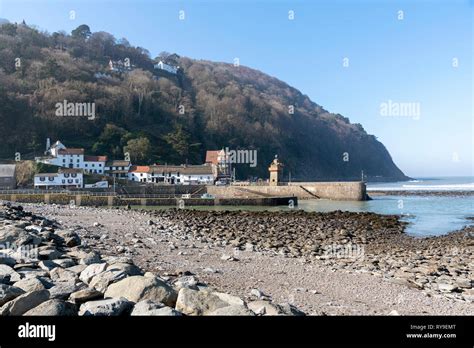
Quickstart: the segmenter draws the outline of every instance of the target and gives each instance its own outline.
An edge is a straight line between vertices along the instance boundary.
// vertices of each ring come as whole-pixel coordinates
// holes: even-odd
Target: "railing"
[[[115,192],[101,192],[81,191],[59,190],[48,190],[32,189],[28,190],[0,190],[0,194],[52,194],[50,193],[58,194],[71,195],[104,196],[114,196],[118,198],[158,198],[177,199],[175,198],[184,199],[190,199],[201,198],[203,194],[118,194]]]

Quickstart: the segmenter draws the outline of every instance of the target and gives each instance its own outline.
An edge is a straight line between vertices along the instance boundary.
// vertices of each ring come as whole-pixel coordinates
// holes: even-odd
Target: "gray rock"
[[[74,304],[57,299],[52,299],[47,301],[46,301],[24,313],[24,316],[77,316],[77,309]]]
[[[240,298],[239,297],[224,293],[220,292],[212,292],[212,294],[218,297],[223,301],[227,303],[229,304],[227,305],[240,306],[245,306],[245,302]]]
[[[260,300],[256,300],[258,301],[253,301],[248,303],[247,305],[249,309],[253,311],[255,314],[266,315],[274,316],[277,315],[282,315],[283,313],[280,307],[268,301]]]
[[[50,260],[39,261],[38,265],[42,270],[49,271],[59,266],[59,265],[54,262]]]
[[[3,306],[4,304],[25,293],[26,292],[22,289],[15,286],[6,285],[4,284],[0,284],[0,306]]]
[[[9,266],[4,264],[0,264],[0,276],[6,277],[8,276],[11,282],[15,282],[20,280],[21,278],[20,274],[16,272],[13,268]]]
[[[64,268],[68,268],[76,265],[74,261],[72,259],[68,258],[63,258],[65,259],[53,259],[52,261],[55,263],[59,266]]]
[[[174,309],[166,306],[161,303],[159,303],[149,300],[144,300],[135,304],[135,305],[131,314],[133,316],[181,316],[182,314]]]
[[[48,290],[50,294],[50,299],[60,299],[65,300],[69,298],[70,294],[71,294],[79,290],[84,288],[86,286],[82,283],[76,283],[76,281],[72,281],[58,282],[54,283],[54,285],[49,289]]]
[[[87,266],[88,265],[74,265],[76,266],[67,267],[67,270],[75,273],[79,275]]]
[[[126,273],[122,271],[105,271],[93,277],[89,284],[89,286],[103,293],[107,290],[107,287],[111,284],[123,279],[127,277]]]
[[[48,300],[49,298],[49,292],[46,290],[40,290],[36,291],[25,293],[19,296],[3,305],[0,309],[0,315],[5,315],[18,316],[22,315],[31,309]]]
[[[222,300],[217,296],[212,294],[210,291],[200,291],[194,290],[187,288],[183,288],[179,290],[179,291],[175,309],[187,315],[203,315],[214,311],[219,308],[225,307],[230,305],[228,303]]]
[[[62,253],[57,250],[57,249],[49,247],[46,248],[40,247],[40,250],[38,251],[39,259],[44,260],[50,260],[59,258],[62,254]]]
[[[161,302],[169,306],[174,306],[177,296],[176,291],[171,287],[160,279],[141,276],[131,276],[108,286],[104,296],[112,298],[122,296],[130,301],[137,302],[147,299],[157,302]]]
[[[298,309],[293,305],[289,303],[282,303],[278,305],[278,306],[283,314],[285,315],[292,316],[305,316],[305,313]]]
[[[437,283],[438,290],[442,292],[451,292],[457,288],[456,285],[448,283],[444,283],[440,282],[442,283]]]
[[[90,252],[80,258],[79,263],[80,264],[88,265],[101,262],[100,256],[98,253],[94,252]]]
[[[39,278],[33,277],[31,278],[23,279],[15,283],[14,282],[14,286],[19,288],[25,291],[26,292],[41,290],[45,289],[45,287],[43,283]]]
[[[70,295],[69,300],[78,304],[81,304],[85,302],[98,299],[103,297],[103,293],[95,289],[91,288],[86,288],[73,293]]]
[[[225,307],[219,308],[207,314],[207,315],[216,316],[255,316],[254,312],[253,312],[243,305],[231,305]]]
[[[121,271],[125,273],[130,276],[141,275],[143,275],[143,272],[136,265],[126,262],[114,262],[114,263],[107,266],[107,271]]]
[[[97,275],[105,271],[106,267],[107,267],[107,263],[95,263],[87,266],[80,274],[79,279],[80,279],[85,283],[89,283],[92,278]]]
[[[178,278],[174,280],[173,284],[175,288],[179,291],[182,288],[187,287],[185,288],[190,288],[195,290],[199,289],[197,287],[198,282],[196,278],[193,276],[184,276]]]
[[[34,234],[35,233],[28,232],[21,228],[16,227],[11,225],[7,225],[0,229],[0,244],[7,247],[13,245],[19,246],[27,244],[39,245],[41,243],[42,239]]]
[[[72,247],[77,246],[81,244],[81,240],[77,233],[72,231],[57,230],[55,233],[60,243],[64,244],[68,247]]]
[[[103,300],[91,301],[84,303],[80,306],[79,315],[90,316],[118,316],[123,314],[127,314],[133,306],[132,302],[126,300],[126,299],[122,297],[118,298],[107,299]]]
[[[65,269],[60,267],[56,267],[50,271],[50,276],[53,281],[60,281],[58,282],[67,281],[73,281],[77,280],[78,276],[77,273],[74,272],[69,269]]]

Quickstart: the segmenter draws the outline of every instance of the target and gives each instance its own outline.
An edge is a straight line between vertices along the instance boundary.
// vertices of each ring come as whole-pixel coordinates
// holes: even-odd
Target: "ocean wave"
[[[370,191],[430,191],[474,191],[474,183],[470,183],[466,184],[456,184],[434,185],[414,185],[406,184],[396,187],[368,187],[367,190]]]

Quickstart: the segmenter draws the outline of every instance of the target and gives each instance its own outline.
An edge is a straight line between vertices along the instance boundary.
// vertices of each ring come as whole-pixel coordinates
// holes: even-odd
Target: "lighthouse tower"
[[[269,183],[270,186],[278,186],[279,180],[279,176],[280,176],[283,165],[280,161],[279,163],[278,157],[276,154],[275,157],[268,169],[270,174],[270,178]]]

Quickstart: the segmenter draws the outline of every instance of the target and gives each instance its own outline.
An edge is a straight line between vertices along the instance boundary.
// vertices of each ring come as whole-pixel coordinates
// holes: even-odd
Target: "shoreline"
[[[405,224],[396,216],[361,213],[335,212],[330,213],[286,212],[240,212],[180,210],[151,211],[60,206],[35,204],[24,204],[26,209],[59,221],[67,228],[74,228],[88,246],[109,256],[126,255],[145,270],[158,273],[166,277],[172,277],[183,270],[188,270],[211,285],[242,298],[248,298],[251,289],[257,289],[281,302],[289,302],[308,314],[321,315],[370,315],[405,314],[462,315],[474,312],[472,281],[472,243],[474,228],[470,227],[440,237],[414,238],[403,233]]]
[[[367,190],[367,194],[370,196],[428,196],[451,197],[463,197],[474,196],[474,191],[447,191],[449,190],[444,191],[440,190],[436,191],[435,190],[431,191],[427,190]]]

